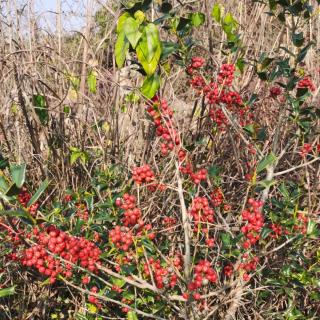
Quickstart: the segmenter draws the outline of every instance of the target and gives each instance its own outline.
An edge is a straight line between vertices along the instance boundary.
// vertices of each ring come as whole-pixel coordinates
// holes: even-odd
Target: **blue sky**
[[[61,0],[62,8],[62,25],[64,29],[68,31],[81,29],[84,23],[84,14],[85,10],[84,6],[87,0]],[[42,27],[45,28],[47,27],[53,31],[55,30],[56,16],[53,12],[56,12],[56,0],[34,0],[34,6],[35,10],[38,15],[38,19]]]

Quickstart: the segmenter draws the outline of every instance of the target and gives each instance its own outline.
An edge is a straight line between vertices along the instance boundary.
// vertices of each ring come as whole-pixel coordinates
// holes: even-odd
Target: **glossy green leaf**
[[[123,27],[126,20],[130,17],[132,16],[127,12],[126,12],[120,16],[118,20],[117,27],[116,31],[117,31],[118,35],[119,34],[123,32]]]
[[[25,181],[26,165],[27,164],[23,164],[19,165],[12,165],[10,166],[10,170],[13,182],[15,183],[18,188],[21,188],[23,185]]]
[[[153,23],[149,23],[143,30],[143,34],[137,46],[136,51],[139,62],[142,64],[143,68],[148,75],[152,75],[156,71],[160,58],[162,50],[160,41],[158,28]]]
[[[45,191],[49,184],[49,180],[47,179],[45,179],[40,185],[36,192],[35,193],[29,201],[27,205],[28,207],[35,203],[40,197],[44,191]]]
[[[304,36],[303,32],[299,32],[301,33],[294,33],[292,34],[292,38],[293,44],[297,47],[301,47],[303,45],[304,41]]]
[[[156,73],[146,78],[141,88],[141,93],[146,97],[150,99],[154,97],[157,91],[159,90],[160,86],[160,78],[158,74]]]
[[[118,35],[117,40],[115,46],[115,57],[118,68],[122,68],[124,64],[126,57],[126,55],[129,49],[129,42],[124,33],[122,32]]]
[[[128,17],[124,22],[123,26],[123,30],[124,34],[129,41],[132,47],[135,49],[137,44],[140,39],[142,35],[142,34],[139,30],[140,23],[139,25],[138,21],[131,17]]]
[[[163,42],[165,41],[161,42],[162,52],[161,56],[161,60],[166,60],[172,53],[176,52],[180,49],[180,45],[174,42]]]
[[[305,58],[308,52],[308,51],[314,43],[313,42],[309,42],[311,43],[307,44],[303,49],[302,48],[298,54],[296,59],[298,63],[302,62]]]
[[[30,214],[30,213],[24,210],[23,210],[17,209],[19,210],[6,210],[0,211],[0,216],[15,217],[20,218],[24,218],[29,221],[33,224],[37,223],[36,222],[36,221]]]
[[[269,166],[274,163],[277,159],[277,158],[272,152],[268,155],[258,163],[256,171],[257,174],[264,170]]]
[[[6,297],[12,295],[16,293],[15,288],[15,286],[11,286],[13,287],[3,288],[5,289],[0,289],[0,298]]]

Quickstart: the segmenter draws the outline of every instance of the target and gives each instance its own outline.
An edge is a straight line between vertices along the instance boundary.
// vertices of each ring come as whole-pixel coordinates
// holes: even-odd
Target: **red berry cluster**
[[[199,68],[200,68],[204,65],[205,61],[205,59],[201,57],[197,56],[193,57],[192,56],[191,62],[191,66],[196,69]]]
[[[214,283],[217,281],[217,275],[215,271],[211,266],[211,263],[207,260],[200,260],[194,269],[194,276],[193,281],[188,284],[188,289],[189,291],[193,291],[209,284],[209,282]]]
[[[190,176],[192,180],[195,184],[199,184],[201,181],[205,181],[207,178],[207,170],[205,169],[201,169],[195,172],[193,172],[192,167],[190,163],[188,163],[184,166],[180,165],[179,169],[182,173]]]
[[[205,59],[201,57],[196,56],[191,58],[191,63],[187,68],[187,72],[191,75],[193,74],[194,70],[194,69],[198,69],[202,67],[205,63]]]
[[[222,190],[219,188],[215,188],[211,194],[210,193],[211,202],[214,207],[216,207],[220,206],[223,202],[224,199],[223,196]]]
[[[178,133],[174,127],[172,119],[173,115],[173,111],[172,110],[165,99],[159,100],[158,97],[153,97],[153,104],[147,107],[147,111],[153,119],[154,123],[156,127],[156,134],[161,137],[165,141],[161,145],[161,151],[163,155],[168,155],[169,151],[174,150],[175,146],[180,146],[180,139]]]
[[[18,197],[17,195],[19,203],[24,207],[27,208],[28,212],[33,215],[35,215],[39,207],[39,203],[37,202],[36,202],[29,207],[28,208],[28,204],[31,198],[31,194],[27,192],[26,188],[23,188],[19,194],[18,193]]]
[[[230,265],[226,265],[223,270],[224,273],[227,277],[231,277],[234,271],[234,270],[233,266],[229,264]]]
[[[125,251],[128,251],[131,246],[133,243],[133,236],[129,228],[125,227],[116,226],[115,228],[110,231],[109,236],[111,242],[115,244],[116,247]]]
[[[202,223],[207,223],[205,222],[213,223],[214,219],[214,209],[210,208],[208,199],[204,197],[197,197],[193,199],[193,200],[191,208],[189,209],[189,213],[193,218],[195,225],[197,226]]]
[[[305,143],[301,149],[300,152],[301,157],[306,157],[307,154],[311,153],[312,149],[312,145],[308,143]]]
[[[172,227],[176,225],[177,224],[177,220],[175,218],[166,216],[166,218],[165,216],[162,220],[162,223],[167,227]]]
[[[213,248],[215,243],[215,242],[214,238],[207,238],[205,242],[206,244],[209,248]]]
[[[306,88],[310,90],[311,91],[315,91],[316,89],[316,88],[312,81],[309,77],[306,77],[302,79],[298,82],[298,88]]]
[[[88,297],[88,301],[93,304],[97,306],[99,308],[101,308],[101,304],[98,302],[98,298],[92,295],[89,295]],[[91,292],[96,294],[98,292],[98,288],[94,286],[94,288],[93,286],[90,290]]]
[[[234,78],[235,66],[232,64],[222,64],[217,78],[219,83],[224,85],[225,86],[230,86],[232,83]]]
[[[242,219],[248,223],[240,229],[248,239],[244,241],[243,246],[246,249],[250,248],[253,245],[260,239],[260,234],[261,230],[264,225],[264,218],[262,212],[263,202],[254,200],[251,197],[248,201],[250,208],[242,211]]]
[[[66,201],[67,203],[72,201],[72,199],[73,199],[71,194],[66,194],[63,199],[65,203]]]
[[[77,203],[76,206],[77,209],[76,214],[77,217],[84,221],[88,221],[89,217],[89,211],[86,205],[82,203]]]
[[[299,213],[297,218],[298,222],[298,224],[294,225],[293,228],[296,231],[300,232],[302,234],[306,234],[307,230],[307,227],[309,219],[306,217],[304,213]]]
[[[270,88],[269,93],[270,91],[270,96],[273,98],[275,98],[280,95],[281,95],[282,91],[280,87],[278,86],[274,86]]]
[[[116,205],[121,208],[125,210],[124,214],[124,218],[122,220],[123,224],[127,227],[129,226],[133,226],[137,224],[141,216],[141,210],[138,208],[136,208],[136,197],[132,195],[130,195],[126,193],[125,195],[124,193],[123,199],[117,198],[116,201]]]
[[[241,96],[236,92],[229,90],[234,78],[235,65],[230,64],[223,64],[221,67],[217,77],[217,82],[211,80],[207,85],[205,78],[201,75],[192,72],[191,86],[199,93],[204,95],[207,103],[209,104],[209,116],[219,129],[223,129],[228,125],[228,121],[222,109],[222,105],[225,105],[228,110],[235,116],[236,114],[239,119],[239,123],[243,126],[250,123],[253,116],[250,112],[249,107],[244,107]]]
[[[148,260],[146,264],[144,264],[143,269],[144,267],[144,272],[146,275],[147,276],[151,276],[151,271],[154,275],[154,279],[156,283],[157,288],[162,289],[164,286],[164,279],[168,274],[168,270],[165,268],[161,266],[161,264],[160,260],[155,260],[151,257],[152,258],[148,258]]]
[[[244,281],[248,281],[250,280],[250,276],[248,273],[251,271],[255,271],[259,262],[259,258],[257,257],[253,257],[252,259],[246,262],[241,262],[239,265],[238,269],[240,270],[244,270],[245,272],[243,275],[243,279]],[[243,259],[247,259],[249,255],[245,254],[243,255]]]
[[[146,164],[147,165],[142,165],[144,166],[134,168],[132,172],[132,177],[135,182],[139,185],[143,183],[148,183],[152,182],[155,178],[155,175],[150,166]]]
[[[69,235],[53,226],[50,226],[41,231],[37,228],[33,229],[32,237],[38,244],[24,250],[21,259],[22,264],[30,267],[33,266],[38,269],[39,272],[49,277],[51,283],[55,283],[56,277],[61,274],[71,278],[73,266],[69,263],[75,264],[79,263],[82,267],[86,268],[92,272],[97,272],[97,267],[96,265],[99,261],[101,250],[91,242],[84,238],[77,238]],[[62,263],[61,259],[52,255],[57,255],[67,261],[66,263]]]

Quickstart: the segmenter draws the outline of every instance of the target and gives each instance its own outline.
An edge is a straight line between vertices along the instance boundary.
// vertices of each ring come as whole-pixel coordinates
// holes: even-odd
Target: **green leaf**
[[[126,281],[125,280],[113,277],[111,279],[112,284],[113,284],[118,287],[121,288],[126,284]]]
[[[16,293],[15,291],[15,287],[17,286],[11,286],[13,287],[3,288],[5,289],[0,289],[0,298],[6,297],[10,295],[12,295]]]
[[[12,178],[17,187],[20,188],[22,187],[25,181],[26,165],[27,164],[23,164],[19,165],[11,165],[10,168]]]
[[[122,68],[124,64],[126,57],[126,55],[129,49],[129,42],[124,33],[122,32],[118,35],[117,40],[115,46],[115,57],[118,68]]]
[[[9,164],[8,159],[4,158],[0,152],[0,170],[2,170],[9,166]]]
[[[220,168],[214,165],[213,165],[209,167],[208,171],[209,177],[216,177],[218,176],[220,172]]]
[[[33,101],[35,112],[37,115],[42,125],[48,124],[47,123],[49,119],[48,111],[45,98],[43,95],[36,94],[38,95],[33,95]]]
[[[165,1],[166,2],[162,2],[160,9],[160,12],[164,13],[168,13],[172,10],[172,6],[169,2]]]
[[[306,56],[308,51],[314,43],[315,42],[311,42],[308,44],[302,49],[300,51],[298,54],[296,59],[298,63],[302,62]]]
[[[203,13],[199,12],[194,12],[196,13],[190,13],[189,16],[188,16],[191,22],[191,23],[194,27],[198,27],[202,25],[205,21],[205,15]]]
[[[316,222],[310,219],[308,220],[307,231],[307,235],[314,235],[316,231],[317,227],[317,226]]]
[[[220,23],[221,21],[221,9],[220,4],[216,3],[215,3],[212,10],[211,14],[212,16],[216,21],[216,22]]]
[[[223,20],[222,27],[226,34],[231,36],[234,30],[237,26],[238,25],[237,21],[236,21],[231,13],[227,13],[224,18]]]
[[[263,227],[263,228],[260,235],[262,239],[266,239],[268,235],[272,232],[272,230],[266,227]]]
[[[158,28],[153,23],[149,23],[144,29],[141,39],[138,44],[136,51],[139,62],[142,64],[143,68],[147,74],[147,75],[151,76],[155,72],[160,59],[161,53],[162,52],[161,45]]]
[[[223,242],[223,247],[227,248],[231,246],[231,237],[229,233],[223,233],[219,236],[221,237],[222,244]]]
[[[303,32],[299,32],[301,33],[294,33],[292,34],[292,38],[293,44],[297,47],[301,47],[303,45],[304,41],[304,37]]]
[[[96,72],[92,71],[90,71],[89,75],[88,73],[87,81],[88,87],[90,92],[95,94],[96,92],[97,80],[96,76]]]
[[[10,197],[18,195],[20,192],[21,191],[20,188],[17,187],[15,183],[13,183],[13,185],[12,183],[6,191],[5,194]]]
[[[247,125],[243,127],[244,130],[249,134],[251,135],[249,136],[253,136],[255,133],[255,128],[253,124],[249,124],[251,125]]]
[[[120,16],[118,20],[117,27],[117,29],[116,30],[118,35],[123,32],[123,27],[126,20],[130,17],[132,16],[127,12],[126,12]]]
[[[241,73],[243,73],[245,64],[245,62],[243,58],[239,58],[238,60],[237,58],[236,65],[236,66]]]
[[[258,163],[256,171],[257,174],[264,170],[265,169],[270,165],[274,163],[277,159],[277,158],[272,152],[268,155]]]
[[[146,78],[141,88],[141,91],[144,96],[150,99],[153,98],[157,91],[159,90],[160,86],[160,78],[158,74],[156,73]]]
[[[81,152],[72,152],[70,158],[70,164],[73,165],[77,160],[77,159],[81,157]]]
[[[270,188],[271,186],[276,184],[278,182],[275,180],[261,180],[263,181],[259,181],[258,184],[259,185],[263,186],[265,188]]]
[[[137,315],[135,311],[129,311],[127,314],[127,320],[138,320],[138,319]]]
[[[0,189],[4,192],[8,190],[9,186],[6,180],[3,176],[0,176]]]
[[[132,47],[135,49],[137,44],[140,39],[142,35],[142,34],[139,30],[139,28],[140,24],[133,18],[132,17],[128,17],[124,22],[123,27],[123,31],[126,37],[129,41]]]
[[[35,193],[29,201],[27,205],[28,207],[35,203],[40,197],[44,191],[45,191],[49,184],[49,180],[47,179],[45,179],[40,185],[36,192]]]
[[[171,54],[179,50],[180,49],[180,45],[174,42],[163,42],[165,41],[161,42],[162,49],[161,60],[166,60],[169,56]]]
[[[17,209],[19,210],[4,210],[0,211],[0,216],[14,217],[23,218],[27,219],[27,220],[31,221],[32,224],[35,224],[36,222],[36,221],[29,213],[29,212],[23,210]]]

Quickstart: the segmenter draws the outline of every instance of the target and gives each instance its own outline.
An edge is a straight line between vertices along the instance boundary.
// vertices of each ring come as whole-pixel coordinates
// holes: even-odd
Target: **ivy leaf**
[[[257,174],[264,170],[265,169],[270,165],[274,163],[277,159],[277,158],[272,152],[268,155],[258,163],[256,171]]]
[[[129,49],[129,42],[124,33],[125,32],[121,32],[118,36],[117,39],[115,46],[115,57],[118,68],[122,68],[124,64],[126,57],[126,55]]]
[[[25,181],[26,165],[27,164],[23,164],[19,165],[11,165],[10,168],[12,178],[17,187],[20,188],[22,187]]]
[[[141,88],[141,93],[146,97],[150,99],[153,98],[156,93],[160,87],[160,78],[158,74],[156,73],[146,78]]]
[[[28,207],[35,203],[40,197],[44,191],[45,191],[49,184],[49,180],[47,179],[45,179],[40,185],[36,192],[35,193],[29,201],[27,205]]]
[[[123,31],[126,37],[129,41],[132,47],[135,49],[137,44],[140,39],[142,35],[142,34],[139,30],[139,28],[140,24],[134,18],[130,17],[128,17],[124,22],[123,27]]]
[[[158,65],[162,51],[158,28],[152,23],[150,23],[144,28],[142,36],[137,46],[136,51],[138,59],[148,76],[151,76],[155,71]]]

